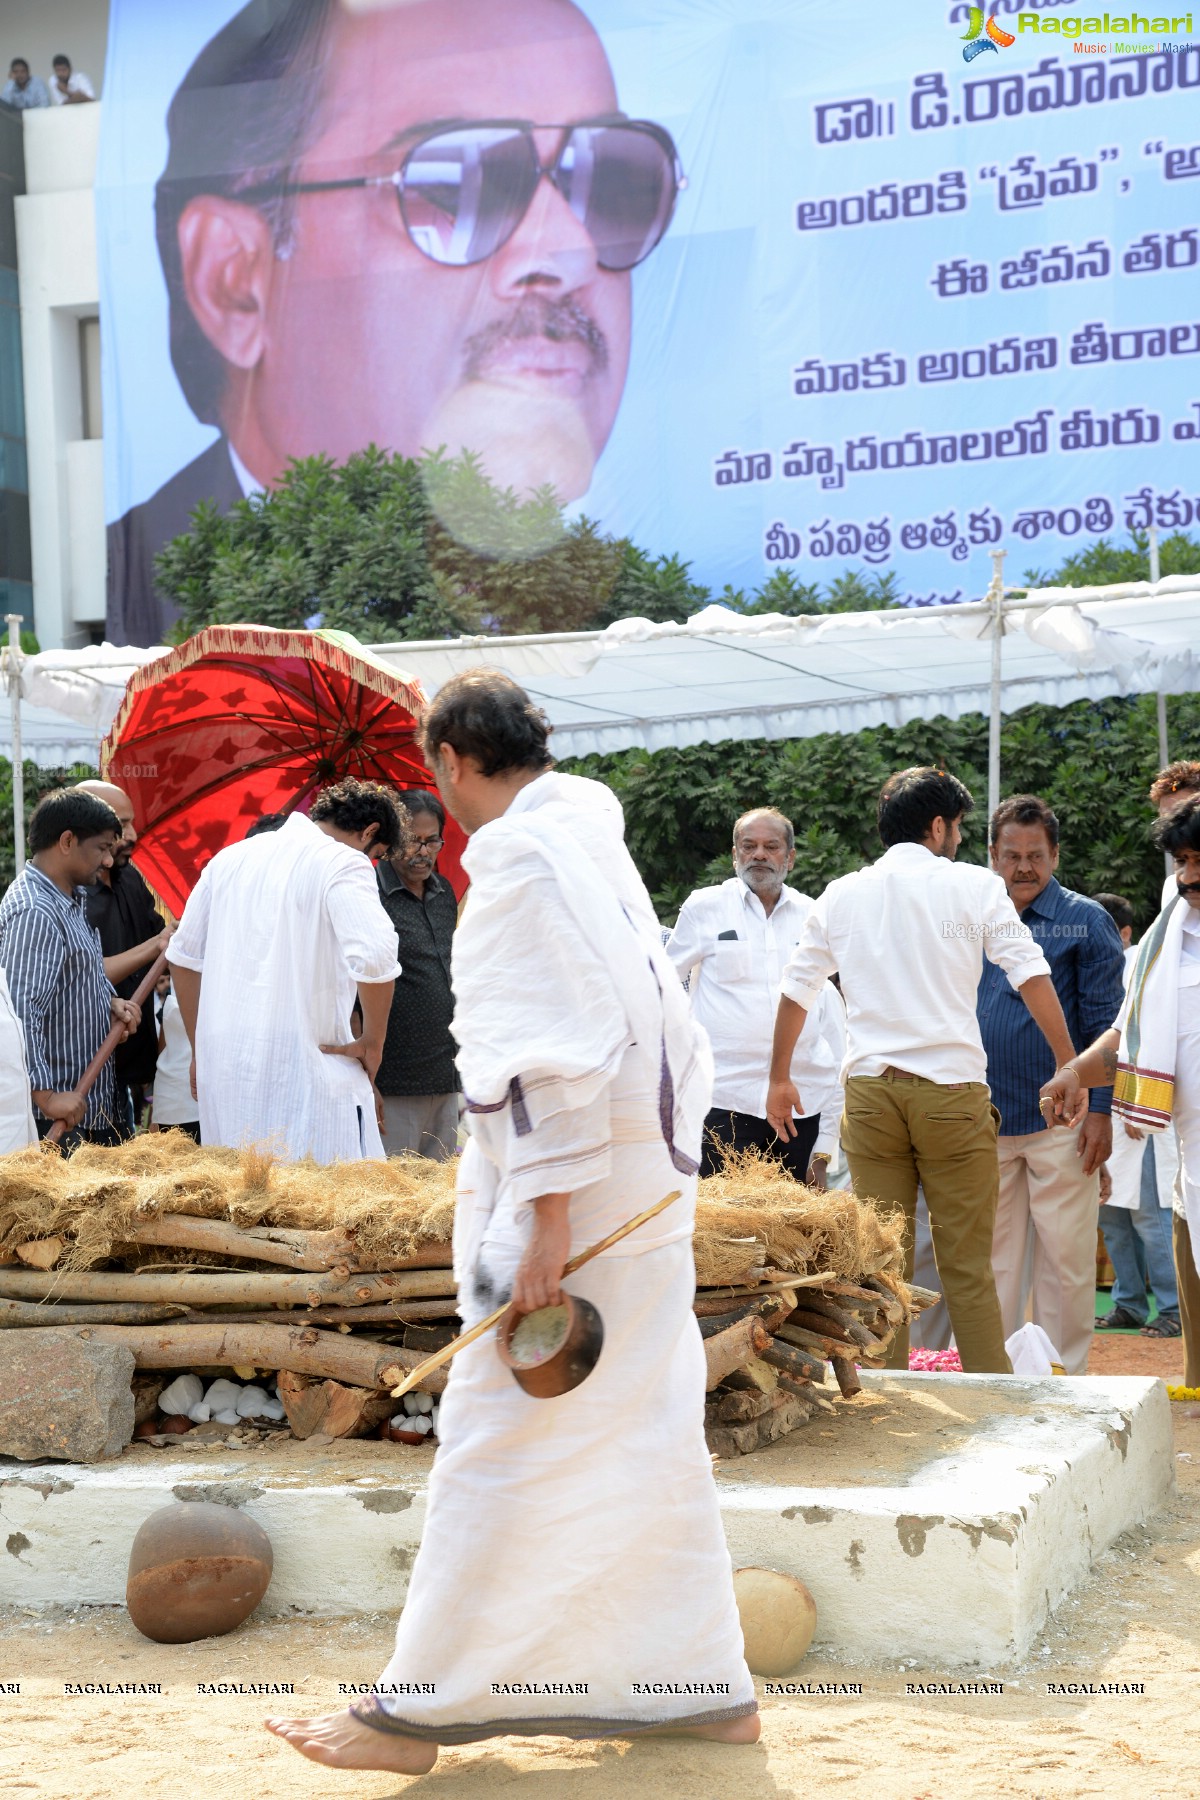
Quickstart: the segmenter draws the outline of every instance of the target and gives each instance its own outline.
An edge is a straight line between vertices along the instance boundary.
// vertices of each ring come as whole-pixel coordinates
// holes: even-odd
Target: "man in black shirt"
[[[457,917],[457,905],[451,885],[436,873],[437,856],[442,846],[445,815],[440,799],[425,790],[414,790],[398,794],[407,814],[408,834],[393,855],[377,862],[380,898],[396,930],[402,974],[396,982],[382,1060],[375,1082],[383,1101],[383,1135],[389,1155],[409,1151],[440,1161],[454,1154],[457,1146],[458,1084],[450,1025],[454,1007],[450,974],[451,943]]]
[[[111,869],[102,869],[94,885],[87,890],[86,909],[89,922],[99,931],[106,974],[121,998],[130,998],[146,970],[167,945],[174,927],[166,925],[144,880],[130,860],[137,839],[132,802],[122,789],[106,782],[91,780],[77,784],[78,791],[86,792],[108,805],[120,820],[123,834],[114,848]],[[115,1123],[119,1136],[131,1136],[141,1110],[145,1091],[153,1082],[157,1061],[157,1031],[152,1000],[143,1006],[140,1026],[114,1053],[116,1084]]]

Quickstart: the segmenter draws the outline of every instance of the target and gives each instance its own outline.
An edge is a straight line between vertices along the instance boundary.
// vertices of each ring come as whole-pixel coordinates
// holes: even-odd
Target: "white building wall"
[[[104,617],[105,550],[101,442],[84,438],[83,369],[80,346],[80,320],[99,316],[99,294],[93,195],[101,104],[25,112],[24,133],[27,193],[16,201],[33,574],[35,630],[43,649],[86,643],[96,636]]]

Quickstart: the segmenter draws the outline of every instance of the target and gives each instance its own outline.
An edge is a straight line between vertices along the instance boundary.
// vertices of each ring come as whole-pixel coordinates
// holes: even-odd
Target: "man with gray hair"
[[[792,1074],[808,1108],[791,1140],[780,1140],[766,1118],[770,1044],[782,973],[814,902],[785,883],[795,861],[793,825],[781,812],[765,806],[743,814],[733,826],[733,876],[718,886],[695,890],[685,901],[666,950],[691,994],[694,1015],[709,1035],[714,1057],[714,1102],[706,1121],[703,1174],[719,1169],[725,1152],[754,1148],[782,1161],[795,1178],[824,1189],[828,1162],[836,1150],[843,1099],[840,1072],[845,1049],[844,1006],[836,989],[827,983],[796,1048]]]

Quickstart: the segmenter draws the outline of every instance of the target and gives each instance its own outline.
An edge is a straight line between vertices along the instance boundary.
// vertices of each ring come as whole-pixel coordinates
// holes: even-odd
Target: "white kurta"
[[[32,1107],[30,1081],[27,1067],[25,1041],[22,1025],[13,1005],[4,971],[0,967],[0,1155],[23,1148],[38,1142]]]
[[[211,859],[189,899],[170,948],[169,961],[203,975],[195,1045],[201,1137],[206,1144],[261,1147],[288,1161],[310,1156],[320,1162],[384,1157],[369,1078],[358,1060],[322,1053],[321,1044],[349,1044],[357,984],[390,982],[400,973],[393,928],[380,902],[373,867],[366,856],[326,834],[301,815],[293,815],[281,829],[231,846]]]
[[[381,1729],[448,1743],[505,1735],[625,1736],[660,1724],[725,1720],[755,1711],[703,1425],[705,1358],[692,1304],[695,1173],[712,1071],[621,838],[620,808],[597,786],[552,774],[523,789],[510,813],[475,836],[464,862],[473,884],[454,950],[457,1032],[472,1134],[460,1168],[454,1254],[465,1323],[483,1316],[511,1287],[540,1193],[569,1190],[573,1252],[677,1188],[679,1202],[564,1283],[598,1307],[606,1335],[597,1368],[573,1391],[552,1401],[529,1398],[498,1359],[493,1332],[456,1357],[441,1407],[428,1513],[392,1660],[357,1715]]]

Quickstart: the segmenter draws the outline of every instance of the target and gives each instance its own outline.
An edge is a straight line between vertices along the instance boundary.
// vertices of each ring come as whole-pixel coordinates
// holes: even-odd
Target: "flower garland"
[[[1171,1401],[1190,1402],[1200,1401],[1200,1388],[1168,1383],[1167,1388],[1168,1396]]]
[[[909,1364],[910,1371],[927,1372],[963,1372],[959,1352],[955,1349],[942,1351],[920,1348],[910,1349]]]

